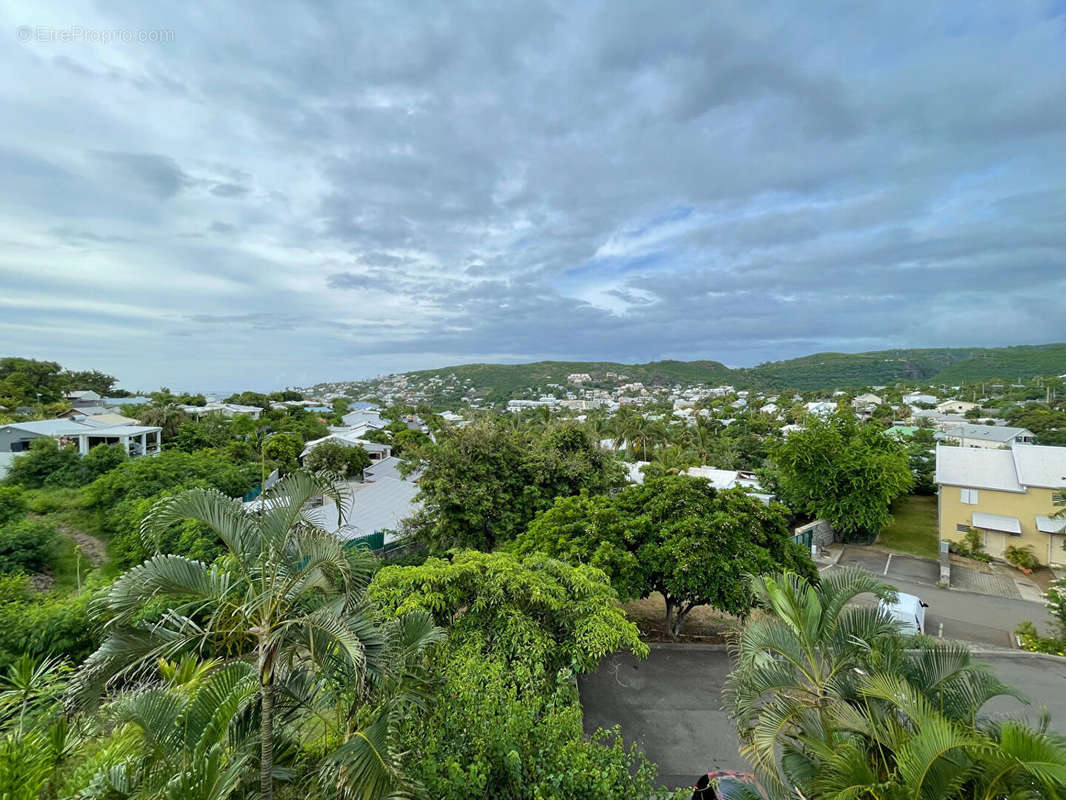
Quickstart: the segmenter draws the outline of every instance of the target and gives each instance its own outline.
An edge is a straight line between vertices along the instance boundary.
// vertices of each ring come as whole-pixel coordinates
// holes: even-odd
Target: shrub
[[[1018,547],[1013,545],[1006,547],[1005,557],[1008,562],[1020,568],[1031,570],[1039,566],[1039,560],[1029,546]]]
[[[25,576],[0,576],[0,669],[4,669],[20,654],[27,653],[34,657],[48,655],[65,656],[72,661],[79,661],[90,653],[93,647],[93,627],[89,621],[88,608],[92,595],[88,590],[74,596],[34,595]]]
[[[962,541],[949,543],[950,551],[964,557],[969,558],[987,563],[992,560],[990,556],[984,552],[984,547],[980,531],[971,527],[965,535]]]
[[[0,526],[23,516],[27,509],[25,494],[21,488],[16,486],[0,486]]]
[[[55,527],[46,523],[25,520],[0,526],[0,574],[9,574],[17,572],[33,573],[42,571],[54,564],[57,534]]]

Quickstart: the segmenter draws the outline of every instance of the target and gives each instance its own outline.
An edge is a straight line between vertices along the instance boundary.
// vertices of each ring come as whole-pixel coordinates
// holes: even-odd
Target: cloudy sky
[[[418,2],[270,4],[47,3],[3,4],[0,65],[0,351],[110,371],[129,387],[266,388],[480,360],[712,358],[738,366],[825,350],[855,351],[903,346],[993,345],[1066,341],[1066,4],[1037,2],[637,2]]]

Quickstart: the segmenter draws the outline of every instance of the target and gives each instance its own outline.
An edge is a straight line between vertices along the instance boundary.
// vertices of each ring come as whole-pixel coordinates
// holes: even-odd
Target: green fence
[[[407,543],[400,540],[385,543],[385,531],[380,531],[369,535],[348,540],[345,545],[349,547],[360,547],[376,553],[381,553],[385,555],[405,547]]]
[[[801,533],[791,536],[792,541],[804,547],[809,550],[813,541],[813,530],[808,530]]]

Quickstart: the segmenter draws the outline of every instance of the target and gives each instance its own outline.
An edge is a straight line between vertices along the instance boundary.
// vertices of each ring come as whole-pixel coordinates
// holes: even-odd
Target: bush
[[[0,486],[0,526],[25,515],[27,508],[25,494],[21,488],[16,486]]]
[[[55,527],[46,523],[25,520],[0,526],[0,574],[9,574],[18,572],[33,573],[44,571],[54,563],[55,557],[57,534]]]
[[[1034,569],[1039,566],[1039,560],[1029,546],[1018,547],[1011,545],[1006,548],[1005,557],[1008,562],[1020,568],[1030,570]]]
[[[365,449],[360,446],[349,446],[334,440],[327,440],[314,447],[305,459],[305,466],[312,471],[328,471],[347,478],[358,477],[366,467],[370,466],[371,460]]]
[[[971,527],[965,535],[962,541],[956,542],[951,542],[949,545],[950,551],[964,557],[988,563],[992,560],[990,556],[984,552],[984,547],[980,531]]]
[[[88,590],[74,596],[35,595],[31,592],[27,578],[23,576],[0,577],[0,669],[4,669],[21,654],[27,653],[34,657],[49,655],[64,656],[74,662],[79,661],[90,653],[94,647],[93,628],[89,620],[88,607],[93,595]]]
[[[41,488],[52,478],[50,485],[63,485],[55,480],[65,480],[76,470],[80,457],[76,449],[72,447],[60,447],[56,441],[48,437],[39,437],[32,442],[29,451],[14,459],[6,477],[7,485],[19,485],[26,488]]]
[[[1048,637],[1042,636],[1031,621],[1024,621],[1018,625],[1015,632],[1023,649],[1032,652],[1043,653],[1061,656],[1066,656],[1066,641],[1059,637]]]

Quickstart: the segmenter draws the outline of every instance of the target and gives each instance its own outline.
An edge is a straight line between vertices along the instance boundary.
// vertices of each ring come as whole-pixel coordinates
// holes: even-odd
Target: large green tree
[[[623,482],[622,468],[600,449],[578,425],[563,423],[540,432],[527,429],[511,429],[488,422],[442,434],[438,443],[417,449],[411,456],[424,469],[419,482],[424,508],[412,527],[417,538],[439,552],[455,546],[490,550],[522,531],[537,513],[551,506],[557,497],[573,495],[581,491],[602,492]]]
[[[814,566],[804,548],[791,542],[784,508],[777,504],[766,505],[740,489],[717,491],[704,479],[680,475],[646,480],[643,485],[628,487],[612,497],[585,495],[562,498],[530,524],[528,530],[517,537],[515,547],[519,553],[541,552],[575,563],[586,563],[604,570],[622,598],[638,598],[658,591],[665,599],[667,631],[677,637],[689,612],[703,604],[731,614],[746,615],[753,601],[744,579],[746,574],[760,574],[786,568],[814,576]]]
[[[257,513],[248,513],[238,501],[210,489],[194,489],[160,501],[144,521],[143,533],[149,541],[171,526],[190,519],[211,527],[225,546],[225,555],[212,565],[177,555],[156,555],[119,577],[94,608],[108,633],[98,649],[80,667],[71,688],[71,703],[78,707],[109,686],[146,675],[157,661],[193,653],[250,665],[249,679],[255,683],[259,736],[259,797],[273,798],[278,705],[303,694],[319,680],[351,692],[336,711],[340,730],[321,762],[331,784],[362,797],[378,797],[407,788],[398,753],[388,739],[407,696],[404,692],[374,706],[373,715],[364,714],[372,686],[398,686],[414,665],[408,656],[439,640],[442,632],[433,626],[427,612],[416,610],[382,626],[366,603],[364,589],[372,571],[372,556],[347,549],[307,512],[307,502],[317,494],[330,497],[339,509],[347,499],[342,488],[302,470],[286,477],[266,495]]]
[[[333,440],[327,440],[314,447],[304,460],[306,468],[316,472],[324,471],[348,478],[357,478],[372,463],[368,453],[362,447],[349,445]]]
[[[508,552],[455,551],[444,558],[429,558],[422,566],[388,566],[377,573],[369,592],[385,610],[395,614],[414,609],[427,609],[450,630],[447,646],[436,654],[435,663],[443,680],[429,714],[406,720],[401,738],[430,797],[442,800],[465,800],[470,797],[495,797],[519,800],[611,800],[668,795],[653,792],[654,768],[635,750],[626,753],[618,730],[585,736],[573,672],[591,671],[604,656],[622,647],[643,656],[647,651],[635,626],[627,620],[604,573],[587,566],[572,566],[539,554],[523,558]]]
[[[772,459],[776,469],[782,498],[796,511],[827,519],[835,529],[846,536],[873,537],[890,521],[889,507],[892,501],[909,490],[914,484],[907,453],[903,446],[883,433],[879,426],[860,422],[849,412],[838,412],[827,419],[809,418],[804,430],[793,433],[772,447]]]

